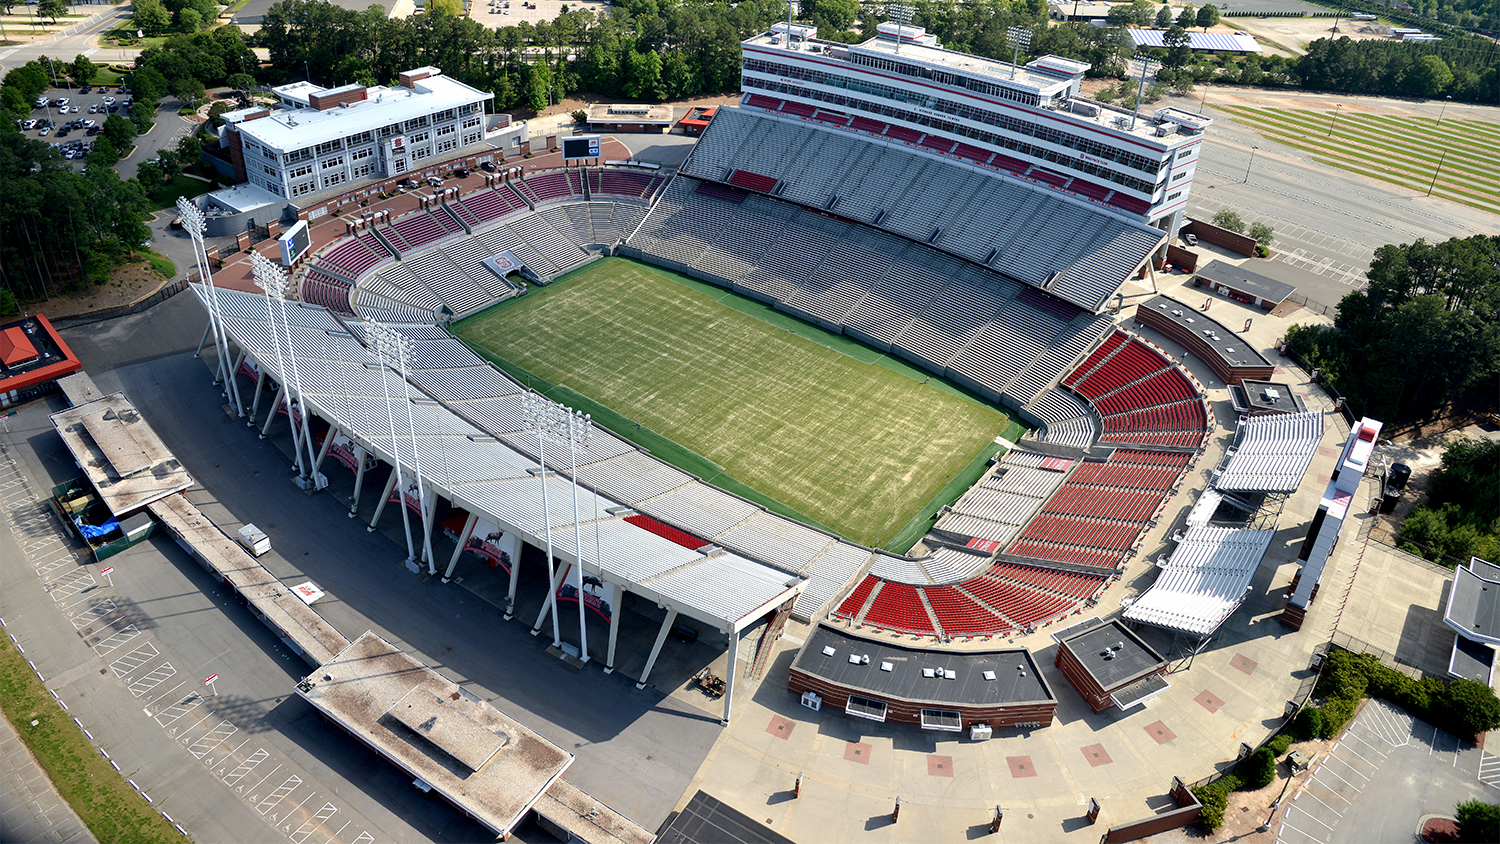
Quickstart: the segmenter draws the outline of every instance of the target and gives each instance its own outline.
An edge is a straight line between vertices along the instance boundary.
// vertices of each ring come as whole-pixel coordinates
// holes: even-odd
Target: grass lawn
[[[499,359],[517,377],[535,376],[552,398],[577,406],[576,396],[612,411],[600,423],[713,484],[734,491],[740,483],[811,521],[867,545],[881,546],[909,533],[933,500],[1002,434],[1015,435],[1013,422],[998,410],[883,362],[880,352],[856,343],[859,359],[836,347],[848,340],[800,322],[793,326],[760,318],[754,304],[719,289],[688,283],[643,264],[608,258],[552,285],[457,324],[455,334]],[[642,442],[641,432],[658,435],[662,442]]]
[[[1242,123],[1269,138],[1302,151],[1322,163],[1425,194],[1431,188],[1431,194],[1478,209],[1500,213],[1500,135],[1492,124],[1460,119],[1458,107],[1451,110],[1440,128],[1435,118],[1414,118],[1347,113],[1336,115],[1335,110],[1275,109],[1226,105],[1220,107]]]
[[[125,782],[125,778],[94,748],[71,719],[49,695],[24,658],[6,637],[0,637],[0,707],[64,798],[100,841],[130,844],[137,842],[183,842],[183,836]]]
[[[154,211],[167,209],[174,206],[178,196],[194,197],[213,190],[215,186],[213,182],[207,182],[178,173],[169,181],[165,181],[147,196],[150,209]]]

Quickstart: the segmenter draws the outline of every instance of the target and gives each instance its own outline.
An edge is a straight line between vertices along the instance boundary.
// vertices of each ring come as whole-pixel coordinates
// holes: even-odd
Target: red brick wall
[[[367,88],[358,89],[344,92],[334,95],[312,94],[309,98],[309,102],[312,107],[320,111],[335,108],[344,103],[358,102],[367,99]]]
[[[1269,380],[1274,374],[1274,365],[1231,366],[1224,362],[1217,352],[1205,344],[1200,336],[1150,309],[1138,308],[1135,319],[1139,323],[1149,326],[1182,345],[1205,363],[1227,384],[1239,385],[1244,379],[1259,380]],[[1233,330],[1225,326],[1225,333],[1234,334]]]
[[[228,129],[228,151],[236,182],[247,182],[247,173],[244,160],[242,141],[240,132],[231,124]]]

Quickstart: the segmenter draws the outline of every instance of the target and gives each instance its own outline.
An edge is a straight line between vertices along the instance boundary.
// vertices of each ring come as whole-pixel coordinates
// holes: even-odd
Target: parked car
[[[86,85],[80,89],[79,94],[86,95],[92,92],[92,86]]]
[[[102,127],[94,126],[87,129],[86,134],[90,136],[94,136],[100,134],[102,131]]]
[[[1182,236],[1184,241],[1189,247],[1194,247],[1198,245],[1198,237],[1192,233],[1186,233]]]
[[[49,135],[53,130],[49,127],[44,127],[39,133],[39,137],[44,137]]]
[[[64,97],[63,98],[59,98],[55,101],[54,105],[60,108],[65,108],[69,106],[70,102],[70,98]]]
[[[47,97],[43,95],[38,97],[35,102],[35,108],[42,108],[47,106],[49,102]]]
[[[70,109],[70,113],[80,113],[80,106],[76,105],[72,105]]]
[[[112,105],[116,103],[116,99],[111,96],[106,96],[102,98],[103,104],[108,105]]]

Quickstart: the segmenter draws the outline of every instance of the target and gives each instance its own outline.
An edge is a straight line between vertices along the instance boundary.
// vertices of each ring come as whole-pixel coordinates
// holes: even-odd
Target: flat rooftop
[[[880,698],[975,707],[1054,702],[1055,698],[1027,649],[951,652],[933,651],[876,639],[860,637],[821,623],[802,647],[792,667],[843,687],[862,690]],[[851,656],[860,658],[858,665],[850,661]],[[986,679],[985,672],[992,672],[994,679]],[[954,674],[953,680],[946,677],[946,671]]]
[[[670,124],[673,120],[673,108],[669,105],[625,104],[601,104],[590,104],[587,109],[587,123],[653,123]]]
[[[1233,265],[1217,259],[1197,270],[1196,276],[1216,287],[1223,286],[1278,304],[1282,302],[1295,291],[1296,287],[1258,273],[1242,265]]]
[[[1163,317],[1197,335],[1201,342],[1209,346],[1225,364],[1236,367],[1243,366],[1271,367],[1275,365],[1259,352],[1248,337],[1241,337],[1233,330],[1211,318],[1193,306],[1164,295],[1159,295],[1139,305],[1141,311],[1149,309],[1159,317]]]
[[[1489,644],[1500,644],[1500,576],[1492,565],[1476,558],[1469,566],[1460,566],[1455,570],[1444,619],[1448,626],[1466,639]]]
[[[657,840],[657,844],[792,844],[791,840],[769,828],[764,824],[736,810],[699,789],[682,810],[673,816]]]
[[[573,755],[528,729],[374,633],[367,631],[298,685],[297,694],[343,728],[500,835],[507,835],[571,764]],[[407,703],[422,700],[420,718],[397,717]],[[471,765],[485,755],[477,770]]]
[[[1165,666],[1165,659],[1118,620],[1113,620],[1062,640],[1058,646],[1068,649],[1103,691],[1113,690],[1135,681]]]
[[[1244,395],[1246,404],[1251,410],[1272,411],[1287,413],[1305,412],[1306,408],[1300,397],[1295,392],[1291,383],[1262,381],[1245,379],[1240,388]]]
[[[123,393],[114,393],[51,415],[52,423],[103,502],[116,518],[132,513],[153,502],[192,486],[193,479]]]

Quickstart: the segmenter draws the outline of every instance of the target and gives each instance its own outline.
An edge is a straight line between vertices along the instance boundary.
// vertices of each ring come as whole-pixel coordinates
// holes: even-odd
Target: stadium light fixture
[[[904,38],[904,26],[910,23],[915,13],[915,8],[910,5],[900,4],[890,6],[888,10],[890,16],[898,25],[896,48],[898,54]]]
[[[1013,59],[1010,77],[1015,77],[1016,64],[1021,49],[1029,49],[1032,37],[1032,30],[1020,27],[1008,27],[1007,36],[1013,46]]]
[[[584,603],[580,520],[578,503],[577,452],[579,445],[592,440],[593,430],[591,416],[550,401],[535,393],[527,393],[524,399],[526,408],[532,423],[531,429],[538,437],[540,448],[544,450],[546,440],[550,439],[556,443],[566,442],[569,448],[572,486],[574,534],[574,572],[571,578],[577,591],[580,631],[580,660],[586,663],[589,659],[587,646],[586,609]],[[552,617],[555,647],[561,647],[556,589],[552,588],[543,609],[545,613],[550,605]],[[555,578],[550,548],[550,515],[544,514],[548,521],[549,573],[549,585]],[[540,466],[544,498],[544,510],[547,510],[545,481],[546,469],[544,457]]]
[[[1330,126],[1327,134],[1330,138],[1343,103],[1337,103],[1335,111],[1332,116],[1330,122]]]
[[[310,416],[301,379],[285,304],[285,292],[288,282],[283,268],[256,252],[252,257],[252,272],[255,284],[266,293],[268,310],[279,354],[280,336],[271,302],[274,298],[279,304],[282,328],[286,333],[287,355],[285,361],[291,376],[289,384],[284,370],[282,374],[283,390],[289,394],[287,398],[288,413],[293,431],[293,443],[299,477],[297,483],[304,489],[321,489],[328,484],[325,476],[310,478],[308,469],[316,462],[310,431]],[[295,416],[289,388],[295,388],[296,400],[295,410],[301,415],[300,426]],[[310,459],[305,463],[302,451],[305,446]]]
[[[1440,127],[1446,110],[1446,106],[1452,102],[1452,96],[1446,96],[1437,122],[1437,127]]]
[[[386,372],[388,366],[399,365],[399,361],[392,361],[392,356],[396,351],[386,338],[392,332],[384,326],[367,318],[363,323],[366,343],[380,364],[381,378],[387,412],[391,459],[396,473],[396,487],[401,497],[399,503],[408,552],[407,564],[409,569],[417,565],[408,509],[405,504],[405,480],[396,439],[395,424]]]
[[[234,376],[232,359],[229,353],[227,334],[222,323],[222,314],[215,285],[208,267],[204,237],[206,222],[202,212],[195,203],[185,197],[178,197],[176,205],[183,229],[188,233],[193,244],[194,257],[199,271],[200,283],[204,284],[207,294],[210,328],[213,332],[219,364],[218,375],[224,382],[225,395],[238,417],[244,417],[245,413]]]
[[[1259,150],[1259,147],[1253,145],[1251,154],[1250,155],[1245,176],[1241,183],[1247,183],[1250,170],[1254,160],[1255,152]]]
[[[528,392],[522,395],[523,407],[530,422],[529,431],[537,435],[539,450],[539,467],[538,476],[541,488],[544,520],[544,537],[548,571],[549,592],[543,604],[542,613],[551,612],[554,646],[560,648],[561,641],[555,602],[555,566],[552,547],[549,503],[546,481],[546,441],[556,433],[557,416],[548,409],[556,406],[535,392]],[[531,632],[535,636],[540,630],[540,615]]]

